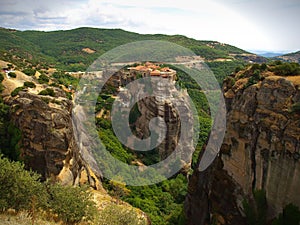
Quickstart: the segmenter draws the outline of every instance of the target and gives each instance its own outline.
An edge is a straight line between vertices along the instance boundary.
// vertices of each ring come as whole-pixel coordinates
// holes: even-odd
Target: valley
[[[1,155],[0,184],[9,184],[0,190],[0,204],[3,214],[9,209],[27,213],[30,221],[46,221],[63,224],[114,224],[195,225],[218,224],[247,225],[284,224],[284,219],[296,225],[300,220],[299,180],[300,122],[300,67],[297,61],[297,54],[269,59],[252,54],[232,46],[213,41],[200,41],[177,35],[142,35],[121,30],[82,28],[66,31],[43,32],[35,31],[20,31],[0,28],[0,91],[0,149]],[[187,63],[180,56],[174,65],[162,62],[129,62],[121,69],[114,73],[104,82],[101,93],[95,93],[106,71],[86,71],[92,62],[104,53],[119,45],[138,40],[160,40],[173,42],[191,50],[197,55]],[[227,110],[226,117],[227,123],[226,132],[220,152],[206,171],[200,171],[198,167],[205,152],[208,138],[214,121],[211,117],[212,112],[205,91],[184,71],[177,67],[181,64],[192,65],[199,61],[208,66],[214,74],[224,96]],[[190,112],[189,98],[193,103],[200,126],[195,130],[199,136],[196,142],[185,142],[180,153],[185,158],[180,163],[181,170],[168,177],[158,175],[152,179],[161,181],[148,185],[129,185],[125,182],[131,176],[138,181],[138,177],[125,166],[134,166],[140,171],[167,158],[173,153],[179,142],[182,124],[196,123],[189,113],[180,118],[176,104],[183,107],[185,112]],[[112,116],[115,102],[122,100],[137,101],[130,109],[119,107],[116,112],[126,112],[129,118],[120,116],[118,121],[128,120],[131,132],[138,138],[142,140],[153,135],[148,126],[153,118],[159,116],[166,122],[166,132],[170,135],[150,151],[136,151],[129,147],[134,141],[126,138],[127,144],[122,143],[113,128]],[[156,95],[138,101],[128,94],[128,85],[141,78],[155,78],[161,78],[160,86],[152,82],[133,86],[133,93],[139,93],[153,85]],[[99,154],[100,147],[94,139],[99,139],[113,158],[124,163],[124,167],[116,167],[109,172],[113,180],[104,175],[106,167],[111,167],[116,162]],[[38,189],[42,194],[28,193],[18,186],[23,183]],[[10,189],[26,196],[10,202],[9,181],[13,184]],[[21,180],[14,176],[6,176],[4,168],[11,168],[12,173],[20,173],[27,179]],[[16,165],[22,161],[26,170],[33,170],[37,174],[28,174]],[[81,79],[92,78],[89,84],[81,85]],[[158,123],[158,131],[165,129]],[[73,207],[64,209],[67,203]],[[83,204],[76,208],[78,201]],[[193,136],[190,129],[187,134]],[[67,193],[74,193],[73,198]],[[8,162],[7,158],[16,163]]]

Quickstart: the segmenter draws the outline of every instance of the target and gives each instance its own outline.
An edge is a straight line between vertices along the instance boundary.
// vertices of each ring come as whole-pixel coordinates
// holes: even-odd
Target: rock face
[[[12,107],[12,119],[17,127],[21,130],[22,134],[21,143],[21,156],[25,162],[25,166],[34,170],[41,174],[43,179],[51,178],[70,185],[87,183],[98,190],[101,186],[96,175],[96,170],[93,171],[80,152],[73,135],[72,118],[71,119],[72,102],[66,98],[63,92],[59,89],[55,89],[55,93],[56,97],[38,95],[27,92],[19,92],[20,95],[9,101]]]
[[[158,124],[159,130],[162,130],[165,125],[166,131],[165,139],[161,140],[161,144],[157,147],[160,159],[162,160],[167,158],[175,149],[177,147],[180,157],[185,165],[189,168],[193,147],[193,130],[189,131],[184,130],[182,133],[181,130],[187,128],[193,128],[193,117],[190,106],[187,92],[179,91],[175,88],[175,83],[167,79],[165,79],[152,86],[156,97],[147,97],[138,102],[138,108],[141,114],[136,123],[136,128],[140,137],[146,136],[150,135],[149,124],[152,118],[158,117],[163,118],[164,122]],[[181,138],[181,134],[186,136]]]
[[[209,224],[213,220],[210,216],[216,214],[214,218],[221,224],[241,224],[243,211],[242,201],[247,198],[252,198],[253,190],[265,190],[268,203],[268,218],[272,218],[280,212],[285,205],[292,203],[300,207],[300,197],[299,193],[300,181],[300,165],[299,161],[300,155],[300,116],[298,112],[292,110],[293,106],[300,102],[300,90],[296,81],[299,77],[285,77],[275,76],[271,73],[262,74],[262,78],[254,84],[247,85],[249,78],[241,78],[239,73],[233,77],[229,77],[224,84],[224,92],[227,108],[227,131],[222,146],[220,155],[206,172],[195,171],[189,185],[189,193],[186,200],[186,212],[189,219],[188,224]],[[206,221],[197,222],[197,216],[202,218],[206,217]]]

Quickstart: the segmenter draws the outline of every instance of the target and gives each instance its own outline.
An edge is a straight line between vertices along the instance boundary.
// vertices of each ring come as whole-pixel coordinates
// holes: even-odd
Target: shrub
[[[37,86],[32,82],[26,82],[28,81],[24,82],[24,87],[34,88]]]
[[[18,87],[11,92],[11,96],[14,97],[17,95],[18,95],[19,92],[25,89],[23,88],[25,87]]]
[[[63,186],[59,184],[48,184],[48,190],[51,197],[49,202],[49,206],[52,211],[57,214],[59,218],[67,223],[72,224],[79,222],[83,220],[92,220],[94,216],[96,211],[96,207],[94,202],[92,201],[90,192],[88,192],[87,187],[84,188]]]
[[[261,71],[265,71],[267,68],[267,66],[264,62],[262,65],[261,63],[260,69]]]
[[[12,78],[16,78],[17,77],[16,73],[12,72],[10,72],[9,71],[8,76]]]
[[[1,72],[0,75],[0,83],[4,80],[4,76]]]
[[[300,114],[300,103],[299,102],[294,104],[293,103],[291,110],[292,113],[295,113]]]
[[[7,158],[3,158],[3,156],[0,156],[0,210],[4,210],[10,208],[12,208],[18,211],[21,210],[28,210],[32,209],[34,203],[35,204],[34,208],[44,207],[46,203],[47,194],[42,184],[38,181],[40,177],[38,174],[31,171],[24,170],[24,166],[19,162],[10,162]]]
[[[43,74],[41,74],[38,79],[38,82],[41,84],[48,84],[49,80],[49,77]]]
[[[36,72],[34,69],[30,68],[27,68],[22,71],[22,72],[29,76],[34,76]]]
[[[272,67],[273,72],[277,75],[286,76],[290,76],[299,75],[300,73],[300,65],[297,63],[284,63],[277,65],[273,68]]]
[[[41,91],[41,93],[40,91],[38,95],[48,95],[54,97],[55,97],[55,93],[53,89],[51,88],[45,88],[47,89]]]
[[[113,224],[114,225],[141,225],[146,224],[146,221],[139,219],[137,211],[134,211],[134,209],[129,210],[122,205],[115,205],[111,204],[113,205],[106,206],[99,214],[96,221],[96,224],[109,225]]]
[[[255,84],[261,79],[260,72],[259,70],[255,70],[252,75],[248,80],[249,81],[245,84],[245,88],[246,88],[254,84]]]
[[[279,216],[279,217],[274,220],[272,224],[273,225],[299,225],[300,221],[300,212],[298,207],[292,204],[288,204],[283,210],[283,211]]]
[[[264,190],[255,190],[253,193],[254,198],[254,202],[251,203],[246,201],[243,202],[244,211],[246,216],[246,219],[249,225],[265,225],[266,223],[267,207],[267,203],[266,194]]]

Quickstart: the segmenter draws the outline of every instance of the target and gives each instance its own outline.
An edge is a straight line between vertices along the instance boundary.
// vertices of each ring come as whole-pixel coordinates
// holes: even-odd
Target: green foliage
[[[291,108],[291,112],[294,113],[300,114],[300,103],[298,102],[296,103],[294,103]]]
[[[272,71],[277,75],[284,76],[291,76],[300,75],[300,65],[297,63],[282,63],[278,65],[274,65],[276,66],[272,67]]]
[[[48,95],[54,97],[55,97],[55,93],[53,89],[51,88],[46,88],[46,89],[39,92],[38,95]]]
[[[246,215],[246,219],[249,225],[265,225],[266,223],[267,209],[268,209],[267,205],[266,194],[264,190],[254,190],[253,193],[254,201],[244,201],[243,203],[244,211]]]
[[[292,204],[288,204],[283,210],[283,211],[272,223],[272,225],[299,225],[300,221],[300,212],[298,207]]]
[[[44,74],[41,74],[38,79],[38,82],[41,84],[48,84],[49,80],[49,77]]]
[[[184,219],[183,212],[183,203],[185,196],[187,193],[187,178],[180,174],[175,178],[168,180],[166,180],[161,183],[149,186],[139,186],[141,187],[130,186],[127,188],[131,191],[129,195],[122,198],[134,206],[139,208],[148,214],[153,225],[172,225],[183,224]]]
[[[160,40],[173,42],[182,46],[190,49],[199,55],[207,59],[225,58],[229,58],[231,54],[236,54],[245,53],[245,51],[232,46],[210,41],[199,41],[179,35],[175,35],[171,36],[158,34],[154,35],[143,35],[118,29],[106,29],[84,28],[73,29],[75,30],[49,32],[27,31],[19,31],[11,32],[6,29],[0,29],[0,53],[6,61],[14,62],[14,64],[25,67],[29,63],[36,66],[39,65],[47,68],[47,64],[51,64],[61,69],[71,71],[85,71],[88,66],[102,54],[120,45],[139,40]],[[92,55],[82,51],[86,46],[96,51]],[[24,63],[23,59],[28,59]]]
[[[23,86],[22,87],[18,87],[11,92],[11,96],[13,97],[17,96],[19,92],[25,89]]]
[[[50,195],[49,204],[51,211],[57,214],[59,218],[69,224],[74,224],[83,220],[92,220],[96,210],[95,203],[91,199],[91,194],[86,187],[84,188],[63,186],[59,184],[52,184],[47,186],[47,189]]]
[[[0,210],[5,210],[11,208],[18,210],[30,210],[33,203],[36,204],[35,207],[40,207],[45,206],[46,202],[45,196],[47,196],[42,184],[38,181],[39,175],[33,172],[24,170],[24,166],[19,162],[11,162],[7,159],[2,156],[0,158]]]
[[[21,134],[20,130],[13,125],[10,121],[9,114],[9,106],[7,105],[0,98],[0,153],[3,154],[10,159],[15,161],[19,160],[20,151],[19,146],[19,142],[21,138]]]
[[[243,69],[244,69],[244,67],[239,65],[239,66],[236,67],[234,71],[236,73],[237,73]]]
[[[37,86],[32,82],[25,81],[24,83],[24,87],[34,88]]]
[[[12,78],[16,78],[17,77],[16,73],[12,72],[10,72],[9,71],[8,76]]]
[[[221,87],[222,84],[224,79],[232,73],[235,72],[237,72],[244,68],[245,64],[245,62],[243,61],[225,61],[223,62],[208,62],[206,63],[212,71],[218,82]]]
[[[130,191],[126,186],[125,182],[122,181],[122,177],[117,177],[119,178],[114,178],[119,181],[110,180],[109,182],[111,189],[110,194],[118,199],[124,196],[127,196],[130,192]]]
[[[138,106],[136,103],[132,108],[129,115],[129,124],[134,124],[141,115],[140,110],[139,112]]]
[[[212,123],[212,122],[211,118],[203,117],[199,116],[199,137],[197,145],[192,157],[192,168],[195,168],[196,165],[199,157],[200,151],[201,153],[202,148],[206,141],[208,137],[208,135],[211,129]]]
[[[96,104],[95,111],[98,112],[103,109],[104,110],[109,110],[109,112],[112,108],[112,105],[115,99],[109,95],[105,94],[102,94],[98,96]]]
[[[256,69],[255,71],[254,69],[253,75],[249,78],[247,83],[245,84],[245,88],[246,88],[257,83],[260,79],[261,81],[260,70]]]
[[[4,80],[4,76],[0,71],[0,83]]]
[[[211,117],[209,116],[210,112],[209,105],[205,95],[203,92],[197,89],[188,89],[188,93],[192,100],[196,108],[198,115],[198,116],[205,117]]]
[[[125,207],[121,205],[113,204],[107,206],[101,211],[97,217],[96,222],[96,224],[107,225],[146,225],[145,221],[139,219],[139,215],[137,211],[134,209],[129,210]]]
[[[65,86],[65,87],[69,87],[67,86],[72,85],[74,89],[75,88],[76,88],[78,84],[79,80],[79,79],[72,76],[67,73],[66,73],[62,71],[57,71],[52,74],[52,77],[56,79],[60,85],[61,84]]]
[[[25,68],[22,72],[29,76],[34,76],[36,72],[37,71],[31,68]]]
[[[0,210],[4,211],[10,208],[14,209],[18,211],[22,210],[26,210],[34,214],[36,212],[41,209],[41,210],[46,211],[50,214],[56,214],[60,219],[68,224],[74,224],[81,221],[89,221],[94,220],[96,209],[95,204],[91,197],[91,192],[89,192],[87,187],[77,187],[63,186],[59,184],[52,184],[48,182],[46,184],[39,181],[40,177],[37,173],[31,171],[27,171],[24,169],[24,165],[19,162],[11,162],[2,156],[0,158]]]
[[[134,157],[131,151],[123,146],[110,128],[111,126],[109,121],[104,119],[97,119],[97,124],[99,129],[100,129],[99,134],[99,136],[107,151],[108,151],[117,159],[123,161],[121,162],[130,163],[134,160]],[[103,127],[99,127],[99,126],[103,125],[104,124],[106,125]]]
[[[65,92],[66,96],[69,100],[72,100],[73,99],[72,95],[73,94],[69,92]]]

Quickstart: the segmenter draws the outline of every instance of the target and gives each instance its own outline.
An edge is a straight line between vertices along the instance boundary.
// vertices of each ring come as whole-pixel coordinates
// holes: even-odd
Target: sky
[[[294,52],[300,50],[300,31],[299,27],[300,17],[300,0],[294,0],[150,0],[53,0],[49,1],[35,0],[0,0],[0,27],[11,28],[22,30],[41,30],[46,31],[71,29],[81,27],[114,28],[120,28],[129,31],[146,34],[160,33],[165,34],[179,34],[200,40],[212,40],[233,45],[240,48],[254,52],[262,51],[275,52]]]

